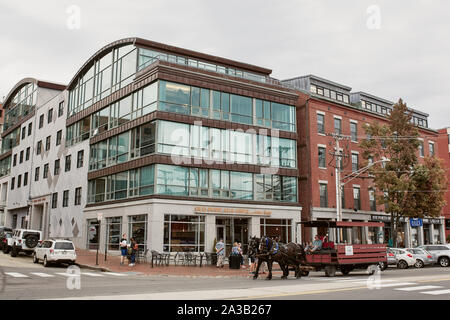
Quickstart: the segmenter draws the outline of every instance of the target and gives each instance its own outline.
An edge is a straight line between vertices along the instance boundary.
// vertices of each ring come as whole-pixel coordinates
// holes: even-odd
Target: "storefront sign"
[[[213,207],[195,207],[194,210],[195,213],[202,213],[223,214],[234,214],[239,215],[237,214],[248,215],[255,215],[270,216],[272,212],[267,210],[258,210],[239,208],[233,208]]]
[[[345,246],[345,255],[349,255],[352,256],[353,254],[353,246]]]
[[[411,227],[419,227],[423,226],[423,220],[420,218],[410,218],[410,223]]]
[[[36,199],[32,200],[33,205],[34,204],[37,204],[46,202],[46,198],[38,198],[40,199]]]
[[[437,224],[441,224],[441,220],[439,219],[430,219],[424,218],[423,221],[424,223]]]
[[[372,221],[376,221],[391,222],[391,216],[389,215],[372,215],[371,218]],[[399,222],[406,222],[406,221],[405,217],[400,217],[399,220]]]

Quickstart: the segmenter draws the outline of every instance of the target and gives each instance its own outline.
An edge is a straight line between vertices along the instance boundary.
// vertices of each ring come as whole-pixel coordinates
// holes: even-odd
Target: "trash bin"
[[[241,256],[239,255],[230,255],[229,258],[229,268],[232,269],[240,269],[241,263]]]

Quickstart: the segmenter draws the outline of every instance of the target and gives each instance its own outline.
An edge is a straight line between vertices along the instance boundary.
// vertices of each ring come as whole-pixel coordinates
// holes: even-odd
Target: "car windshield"
[[[68,242],[57,242],[56,241],[54,249],[67,250],[74,250],[74,247],[72,243]]]

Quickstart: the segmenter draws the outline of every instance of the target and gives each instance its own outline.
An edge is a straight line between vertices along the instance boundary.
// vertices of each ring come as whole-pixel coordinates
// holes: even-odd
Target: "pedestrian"
[[[240,256],[241,260],[241,264],[242,268],[246,268],[244,264],[244,259],[242,245],[241,243],[238,243],[238,252]]]
[[[130,239],[131,259],[131,263],[128,265],[131,267],[135,266],[135,256],[138,249],[138,245],[134,238],[132,238]]]
[[[124,265],[125,258],[126,258],[128,253],[127,250],[127,236],[124,232],[120,241],[121,259],[120,265]]]
[[[220,239],[215,248],[216,249],[217,259],[217,268],[222,267],[223,269],[224,265],[225,249],[225,245],[223,241],[223,239]]]

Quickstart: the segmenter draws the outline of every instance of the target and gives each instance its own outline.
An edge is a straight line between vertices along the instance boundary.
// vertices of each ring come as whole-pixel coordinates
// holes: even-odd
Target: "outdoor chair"
[[[147,263],[147,257],[149,249],[144,249],[146,250],[139,250],[138,252],[137,259],[137,263],[143,263],[141,262]]]
[[[151,266],[153,267],[155,265],[162,265],[164,262],[164,258],[163,254],[162,254],[155,250],[152,250],[151,253]]]

